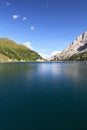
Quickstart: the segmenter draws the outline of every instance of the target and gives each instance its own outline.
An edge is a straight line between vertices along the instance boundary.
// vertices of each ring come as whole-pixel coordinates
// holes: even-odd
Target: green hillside
[[[38,61],[36,60],[41,59],[42,61],[42,57],[37,53],[31,50],[25,46],[23,45],[18,44],[13,41],[6,38],[0,38],[0,61]]]

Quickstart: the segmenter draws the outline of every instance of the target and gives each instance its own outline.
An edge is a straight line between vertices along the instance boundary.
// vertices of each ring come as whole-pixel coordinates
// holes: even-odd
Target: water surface
[[[84,63],[69,63],[65,62],[59,63],[52,63],[48,62],[50,63],[28,63],[0,64],[0,130],[86,130],[87,128],[87,63],[83,62]]]

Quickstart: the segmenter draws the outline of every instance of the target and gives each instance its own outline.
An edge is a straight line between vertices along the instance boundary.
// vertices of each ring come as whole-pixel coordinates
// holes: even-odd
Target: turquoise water
[[[66,63],[61,62],[63,63],[24,63],[4,64],[0,64],[0,130],[87,130],[87,63]]]

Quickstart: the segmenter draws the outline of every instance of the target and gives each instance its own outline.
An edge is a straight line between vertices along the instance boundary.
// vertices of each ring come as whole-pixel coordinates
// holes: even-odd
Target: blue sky
[[[24,44],[28,45],[36,51],[43,55],[51,55],[53,51],[54,52],[57,51],[61,51],[69,44],[80,34],[87,30],[87,0],[20,0],[0,0],[0,37],[6,37],[11,39],[15,41],[20,44],[24,43]]]

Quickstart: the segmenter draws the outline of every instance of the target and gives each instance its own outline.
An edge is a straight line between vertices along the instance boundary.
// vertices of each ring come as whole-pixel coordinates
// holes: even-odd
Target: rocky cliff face
[[[86,51],[87,47],[87,32],[84,32],[84,33],[77,37],[75,41],[73,42],[68,46],[63,50],[65,51],[62,51],[62,53],[55,55],[54,58],[56,60],[64,60],[70,58],[72,55],[80,53],[84,51]]]

